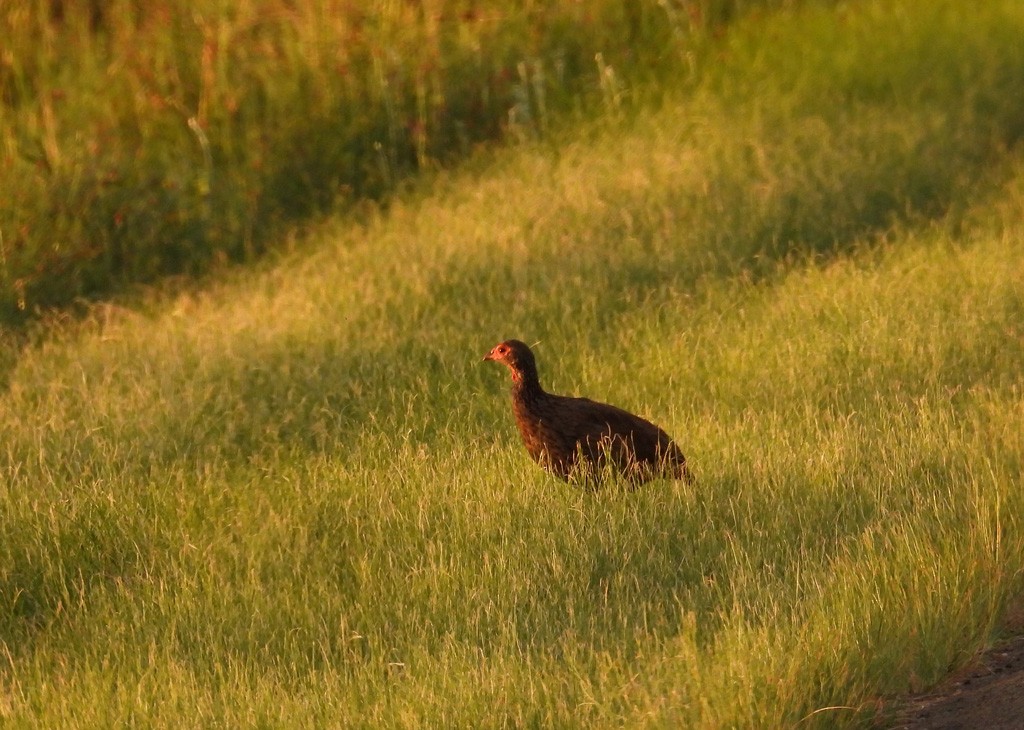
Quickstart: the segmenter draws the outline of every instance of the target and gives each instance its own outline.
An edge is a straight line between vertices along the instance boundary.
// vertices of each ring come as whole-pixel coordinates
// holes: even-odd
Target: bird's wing
[[[631,445],[637,454],[666,454],[672,441],[667,434],[655,424],[615,406],[585,398],[563,398],[563,409],[566,415],[565,420],[568,433],[575,442],[594,441],[616,437]]]

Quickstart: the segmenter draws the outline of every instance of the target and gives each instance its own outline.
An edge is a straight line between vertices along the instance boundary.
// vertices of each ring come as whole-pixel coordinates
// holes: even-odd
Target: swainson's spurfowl
[[[647,420],[614,406],[583,398],[562,396],[548,393],[540,386],[534,354],[525,343],[511,338],[496,345],[483,359],[503,363],[511,371],[513,413],[524,443],[531,457],[547,470],[567,481],[579,479],[596,484],[609,467],[634,486],[656,478],[676,478],[690,483],[694,480],[682,451],[662,429]]]

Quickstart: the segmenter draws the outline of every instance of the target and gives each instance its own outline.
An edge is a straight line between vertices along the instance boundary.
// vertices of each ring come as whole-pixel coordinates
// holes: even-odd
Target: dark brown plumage
[[[549,471],[566,480],[580,478],[592,482],[598,481],[606,466],[610,466],[634,485],[659,477],[679,478],[689,483],[694,480],[681,450],[661,428],[646,420],[614,406],[587,399],[554,395],[544,391],[539,382],[534,354],[526,344],[517,340],[507,340],[496,345],[484,359],[502,363],[510,370],[513,382],[512,395],[514,416],[524,443],[531,457]]]

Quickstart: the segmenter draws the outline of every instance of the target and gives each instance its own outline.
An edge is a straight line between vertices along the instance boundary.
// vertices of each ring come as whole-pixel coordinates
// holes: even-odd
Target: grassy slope
[[[465,158],[477,145],[505,137],[543,137],[550,123],[572,110],[619,103],[619,84],[680,72],[679,46],[696,56],[708,29],[730,18],[738,0],[699,0],[683,18],[652,0],[629,3],[593,0],[578,3],[438,0],[427,3],[327,0],[296,4],[287,0],[163,0],[154,8],[129,0],[102,3],[33,1],[0,5],[0,189],[0,323],[13,324],[36,312],[172,274],[202,274],[226,261],[253,261],[258,254],[281,244],[285,227],[342,205],[388,198],[413,175]]]
[[[1024,67],[1017,41],[1024,19],[1014,3],[993,3],[964,19],[951,3],[921,3],[890,19],[864,4],[858,13],[785,15],[729,38],[721,77],[691,99],[550,153],[527,149],[467,172],[361,229],[327,225],[307,252],[260,272],[138,311],[101,307],[91,324],[53,333],[19,355],[0,401],[0,690],[0,717],[47,726],[259,724],[593,724],[778,727],[829,706],[861,707],[816,713],[801,728],[867,721],[876,696],[934,680],[990,636],[1008,602],[1021,595],[1024,323],[1024,166],[1002,147],[1015,138],[1013,99],[1002,93]],[[545,477],[521,453],[507,409],[504,375],[477,362],[495,339],[512,335],[536,341],[546,384],[627,405],[662,422],[692,456],[700,483],[582,495]],[[810,65],[785,69],[794,52]]]

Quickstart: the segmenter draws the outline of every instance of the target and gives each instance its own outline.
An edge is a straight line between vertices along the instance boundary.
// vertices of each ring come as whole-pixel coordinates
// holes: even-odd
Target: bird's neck
[[[513,373],[513,383],[512,390],[513,398],[520,401],[530,402],[543,397],[545,394],[540,384],[536,372],[525,371]]]

